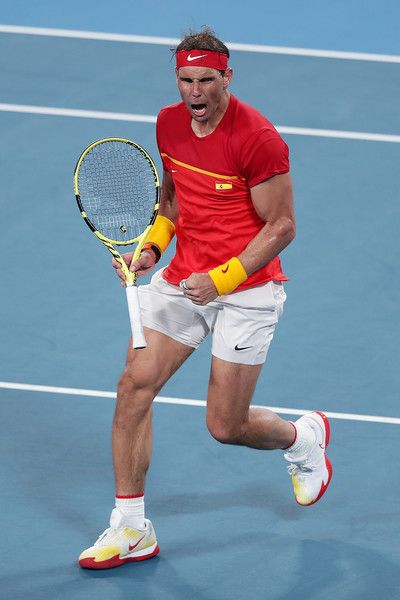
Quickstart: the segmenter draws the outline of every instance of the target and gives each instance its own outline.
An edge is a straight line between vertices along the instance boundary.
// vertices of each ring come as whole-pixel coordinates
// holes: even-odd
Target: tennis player
[[[120,379],[113,428],[113,457],[116,486],[115,508],[111,512],[110,527],[79,558],[79,564],[84,568],[103,569],[156,556],[159,549],[153,525],[145,516],[144,501],[145,476],[150,462],[152,438],[152,402],[163,386],[211,331],[212,335],[212,361],[207,400],[207,426],[212,436],[219,442],[266,450],[280,449],[289,466],[296,501],[304,507],[318,501],[327,489],[333,471],[325,452],[329,442],[329,424],[325,414],[313,412],[292,423],[263,408],[250,406],[254,390],[286,298],[284,283],[287,279],[282,270],[279,254],[295,237],[295,222],[287,145],[270,122],[253,108],[243,103],[228,91],[232,77],[228,49],[207,26],[201,32],[187,35],[176,48],[176,80],[182,101],[161,110],[157,122],[157,141],[164,168],[160,212],[139,260],[130,265],[132,254],[123,255],[127,264],[141,276],[152,269],[172,239],[176,235],[176,254],[168,266],[155,272],[149,285],[139,286],[142,315],[148,347],[140,350],[129,348],[125,369]],[[117,273],[124,282],[118,263],[113,262]]]

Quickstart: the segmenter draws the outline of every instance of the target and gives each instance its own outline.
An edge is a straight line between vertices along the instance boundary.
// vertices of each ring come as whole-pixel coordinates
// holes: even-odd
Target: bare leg
[[[295,435],[293,426],[268,409],[253,407],[249,407],[262,365],[245,365],[228,362],[217,358],[213,356],[211,370],[207,403],[207,425],[210,432],[218,441],[225,443],[243,445],[259,449],[285,449],[293,443]]]
[[[193,352],[193,348],[180,343],[157,331],[145,328],[145,332],[148,345],[146,349],[134,350],[130,347],[127,356],[126,366],[118,385],[117,401],[113,425],[113,460],[117,495],[122,495],[144,494],[145,476],[151,459],[152,433],[152,403],[154,398],[165,383],[189,356]]]

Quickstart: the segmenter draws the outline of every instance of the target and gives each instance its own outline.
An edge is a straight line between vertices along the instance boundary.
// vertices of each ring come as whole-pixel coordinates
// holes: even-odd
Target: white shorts
[[[141,311],[144,326],[162,332],[175,340],[196,349],[211,330],[212,334],[212,352],[213,356],[230,362],[255,365],[264,363],[269,346],[272,340],[276,324],[282,312],[286,296],[282,283],[273,281],[245,290],[219,297],[205,306],[196,305],[185,297],[180,287],[170,284],[162,278],[162,268],[153,275],[150,284],[139,286],[139,292]]]

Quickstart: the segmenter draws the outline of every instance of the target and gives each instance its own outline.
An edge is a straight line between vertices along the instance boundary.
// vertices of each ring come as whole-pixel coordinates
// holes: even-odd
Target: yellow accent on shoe
[[[106,546],[104,547],[99,547],[97,548],[93,547],[86,550],[79,556],[79,560],[87,558],[93,558],[97,562],[108,560],[113,557],[118,555],[119,557],[121,550],[121,548],[117,546]]]
[[[125,528],[123,532],[123,535],[127,537],[141,537],[143,536],[138,534],[140,533],[137,529],[129,528]]]
[[[299,504],[305,505],[309,504],[312,500],[309,496],[304,495],[304,491],[301,488],[301,484],[297,479],[295,475],[292,475],[292,481],[294,492],[296,499]]]

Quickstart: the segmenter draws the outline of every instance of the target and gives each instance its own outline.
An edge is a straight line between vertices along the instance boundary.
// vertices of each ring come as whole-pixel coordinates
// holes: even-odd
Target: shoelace
[[[110,527],[105,530],[99,537],[96,541],[94,545],[98,545],[100,542],[105,541],[108,536],[111,539],[107,540],[111,545],[114,542],[115,538],[118,534],[118,530]]]
[[[96,545],[103,541],[110,533],[112,537],[112,535],[115,530],[111,528],[107,528],[99,537],[96,541],[94,545]]]
[[[312,468],[308,467],[303,463],[299,463],[301,464],[292,464],[287,467],[289,475],[303,476],[308,474],[312,472],[313,470]]]

